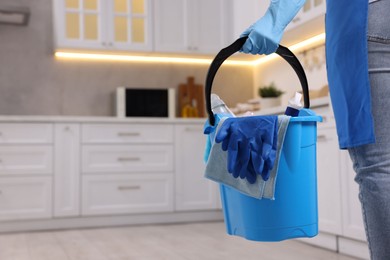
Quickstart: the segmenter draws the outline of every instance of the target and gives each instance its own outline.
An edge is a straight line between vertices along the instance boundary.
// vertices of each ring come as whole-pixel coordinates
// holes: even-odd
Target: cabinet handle
[[[107,42],[105,42],[100,43],[104,46],[108,45],[105,43]]]
[[[119,134],[118,132],[118,136],[124,137],[125,136],[140,136],[140,133],[138,132],[127,132],[129,133],[124,132],[120,132]]]
[[[198,51],[198,47],[193,47],[193,50]]]
[[[114,43],[110,42],[109,41],[108,46],[113,46],[113,44]]]
[[[2,132],[0,132],[0,136],[2,136]]]
[[[193,128],[190,127],[186,127],[185,130],[187,132],[199,132],[200,131],[199,128],[191,127]]]
[[[4,162],[3,161],[0,157],[0,163]]]
[[[137,185],[133,186],[118,186],[118,187],[117,189],[121,191],[128,190],[137,190],[141,189],[141,186]]]
[[[142,159],[138,157],[119,157],[118,160],[119,162],[123,162],[132,161],[132,162],[136,161],[140,161]]]
[[[0,195],[4,194],[3,193],[0,189]]]
[[[323,142],[328,140],[327,136],[325,135],[318,135],[317,138],[318,143],[319,142]]]

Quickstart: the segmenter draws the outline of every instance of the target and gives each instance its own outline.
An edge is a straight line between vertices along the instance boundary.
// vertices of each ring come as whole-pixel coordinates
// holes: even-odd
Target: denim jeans
[[[369,4],[368,31],[368,47],[369,73],[371,89],[372,107],[374,122],[376,140],[375,144],[364,145],[348,149],[356,175],[355,180],[359,185],[359,198],[361,203],[366,234],[369,245],[371,260],[386,260],[390,259],[390,25],[390,1],[380,1]]]

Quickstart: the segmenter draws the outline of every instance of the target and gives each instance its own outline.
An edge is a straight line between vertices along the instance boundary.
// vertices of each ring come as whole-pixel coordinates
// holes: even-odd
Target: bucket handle
[[[220,51],[214,59],[210,65],[206,79],[205,87],[206,107],[209,119],[209,123],[213,126],[215,123],[215,117],[211,109],[211,91],[214,78],[218,70],[225,60],[235,53],[241,49],[248,37],[247,36],[238,39],[232,44],[225,48]],[[276,53],[289,63],[296,73],[300,81],[303,93],[304,103],[304,108],[309,108],[310,104],[308,86],[306,75],[303,68],[301,64],[295,55],[286,47],[279,45],[278,50],[277,48]]]

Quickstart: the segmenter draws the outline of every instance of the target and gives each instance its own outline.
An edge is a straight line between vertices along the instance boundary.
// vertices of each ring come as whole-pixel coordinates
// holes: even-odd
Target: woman
[[[390,0],[355,0],[351,1],[327,0],[326,29],[326,44],[328,79],[332,104],[335,116],[340,149],[348,149],[356,174],[355,180],[359,185],[359,198],[361,203],[367,239],[369,244],[371,259],[376,260],[386,260],[390,258],[390,84]],[[271,0],[271,4],[265,15],[242,34],[249,37],[242,49],[244,53],[261,54],[270,54],[276,50],[285,28],[304,4],[306,0]]]

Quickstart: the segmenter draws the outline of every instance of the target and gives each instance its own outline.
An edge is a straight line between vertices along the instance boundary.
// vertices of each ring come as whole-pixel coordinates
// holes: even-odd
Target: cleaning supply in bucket
[[[220,117],[235,117],[234,113],[230,110],[223,100],[216,94],[212,93],[211,96],[211,108],[214,114],[216,114]]]
[[[293,116],[294,117],[298,116],[299,112],[303,107],[301,103],[302,94],[298,92],[296,92],[294,97],[293,98],[289,100],[288,105],[285,112],[285,115]]]
[[[213,93],[213,94],[210,95],[211,105],[212,112],[216,114],[216,121],[214,126],[212,126],[207,122],[205,123],[204,128],[204,134],[207,134],[208,136],[206,141],[206,145],[204,155],[204,162],[207,163],[211,148],[214,143],[216,126],[222,118],[235,117],[234,113],[230,110],[223,100],[217,95]]]

